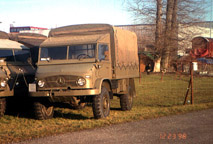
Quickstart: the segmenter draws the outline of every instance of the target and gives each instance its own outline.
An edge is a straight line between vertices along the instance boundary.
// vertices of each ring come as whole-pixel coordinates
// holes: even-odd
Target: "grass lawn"
[[[213,77],[194,77],[194,105],[189,104],[184,106],[183,104],[189,80],[189,76],[182,76],[181,79],[176,78],[174,74],[168,74],[163,76],[163,81],[161,81],[161,75],[155,74],[147,75],[142,73],[141,83],[139,83],[139,79],[135,79],[136,86],[137,96],[134,100],[134,108],[130,111],[121,111],[120,108],[119,100],[116,96],[111,102],[111,110],[109,118],[99,120],[93,119],[92,107],[89,104],[84,110],[74,110],[67,108],[55,108],[55,118],[48,120],[36,120],[26,114],[22,114],[18,113],[14,114],[6,115],[0,119],[0,143],[4,143],[21,141],[45,136],[74,131],[93,128],[125,122],[133,121],[170,115],[186,113],[187,112],[200,110],[209,108],[213,108]]]

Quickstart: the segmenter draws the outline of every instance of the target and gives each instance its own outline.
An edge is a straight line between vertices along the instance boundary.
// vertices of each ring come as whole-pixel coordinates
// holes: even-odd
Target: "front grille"
[[[77,81],[79,77],[77,76],[61,75],[57,75],[59,76],[53,76],[47,77],[43,79],[45,82],[45,86],[43,87],[48,88],[55,88],[70,87],[78,87],[77,83],[76,85],[76,81]]]

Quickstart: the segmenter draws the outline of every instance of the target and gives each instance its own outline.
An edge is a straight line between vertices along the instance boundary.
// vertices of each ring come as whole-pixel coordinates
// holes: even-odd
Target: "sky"
[[[37,27],[50,28],[48,29],[64,26],[76,24],[95,23],[105,23],[113,25],[123,25],[134,24],[133,18],[129,12],[127,12],[126,5],[123,3],[128,0],[0,0],[0,30],[7,32],[9,32],[9,28],[12,23],[15,26],[33,26]],[[206,17],[205,21],[213,21],[213,9],[211,12],[211,7],[213,4],[213,0],[205,0],[209,11]]]
[[[9,32],[10,23],[16,26],[31,26],[49,28],[53,28],[63,26],[76,24],[93,23],[105,23],[113,25],[125,25],[133,23],[130,14],[126,10],[124,4],[124,0],[0,0],[0,30],[4,31]]]

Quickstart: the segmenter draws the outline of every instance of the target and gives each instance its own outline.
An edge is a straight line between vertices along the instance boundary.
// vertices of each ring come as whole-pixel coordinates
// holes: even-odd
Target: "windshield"
[[[4,59],[4,61],[14,61],[13,51],[11,50],[0,50],[0,59]]]
[[[28,58],[30,57],[30,53],[29,50],[14,50],[14,54],[13,55],[13,50],[0,50],[0,59],[4,59],[2,60],[10,62],[12,61],[27,62]]]
[[[95,58],[95,49],[96,45],[94,44],[85,45],[87,44],[83,45],[79,45],[71,46],[69,48],[69,59],[78,59],[91,58]]]
[[[45,48],[41,48],[40,60],[42,61],[51,60],[62,60],[66,59],[67,53],[67,47],[43,47]]]
[[[28,62],[26,61],[30,58],[30,54],[29,50],[14,50],[15,56],[15,60],[17,61],[24,62]]]
[[[96,44],[86,44],[84,45],[74,45],[70,46],[56,47],[45,47],[41,48],[40,59],[41,61],[58,60],[75,59],[82,59],[91,58],[95,58],[95,52]],[[68,54],[68,59],[67,57]]]

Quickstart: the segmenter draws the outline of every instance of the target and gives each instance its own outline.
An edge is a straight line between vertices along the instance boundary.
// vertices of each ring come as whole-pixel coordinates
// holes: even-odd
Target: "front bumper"
[[[43,91],[29,92],[29,95],[32,97],[54,97],[54,96],[58,97],[63,96],[61,97],[68,96],[83,96],[96,95],[100,94],[99,89],[90,89],[88,90],[76,90],[62,91],[64,92],[60,91]]]
[[[4,91],[0,91],[0,97],[7,97],[15,95],[14,94],[14,92],[12,91],[6,90],[2,90]]]

